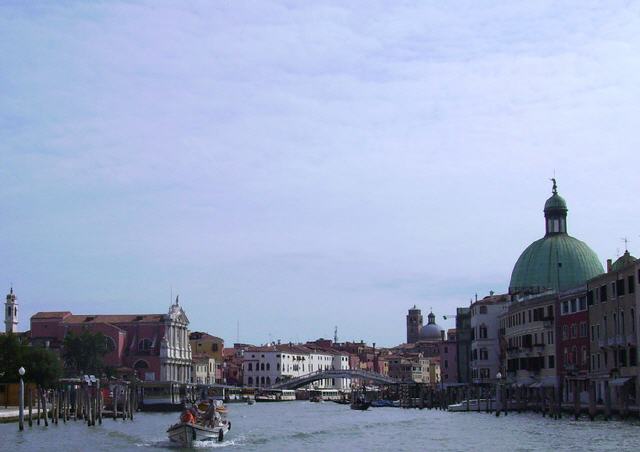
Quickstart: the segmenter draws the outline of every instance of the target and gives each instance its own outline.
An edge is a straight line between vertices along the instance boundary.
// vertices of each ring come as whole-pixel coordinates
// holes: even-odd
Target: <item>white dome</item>
[[[430,323],[423,326],[420,331],[420,340],[441,340],[441,330],[442,330],[440,326],[434,323]]]
[[[442,339],[441,331],[442,329],[439,325],[435,323],[435,316],[432,311],[428,316],[428,323],[421,328],[420,333],[420,340],[433,341],[438,341]]]

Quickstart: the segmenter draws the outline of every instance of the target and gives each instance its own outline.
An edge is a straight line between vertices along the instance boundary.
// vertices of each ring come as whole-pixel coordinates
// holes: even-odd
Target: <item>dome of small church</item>
[[[435,323],[435,315],[431,312],[428,316],[428,323],[421,328],[420,333],[420,341],[436,341],[442,339],[441,332],[443,330],[439,325]]]
[[[610,270],[614,272],[619,271],[628,265],[633,263],[637,260],[634,256],[630,255],[629,251],[627,249],[624,254],[614,262]]]

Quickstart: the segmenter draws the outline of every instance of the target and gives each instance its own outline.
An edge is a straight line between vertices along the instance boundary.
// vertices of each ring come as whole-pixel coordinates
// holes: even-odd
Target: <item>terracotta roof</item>
[[[72,324],[89,323],[108,323],[113,324],[122,323],[145,322],[158,322],[164,320],[165,316],[164,314],[142,314],[140,315],[72,315],[68,316],[64,319],[64,323]]]
[[[215,336],[209,334],[205,332],[191,332],[189,335],[189,340],[214,340],[220,342],[225,342],[222,338]]]
[[[72,314],[68,311],[52,311],[50,312],[39,312],[35,314],[30,318],[32,319],[61,319]]]

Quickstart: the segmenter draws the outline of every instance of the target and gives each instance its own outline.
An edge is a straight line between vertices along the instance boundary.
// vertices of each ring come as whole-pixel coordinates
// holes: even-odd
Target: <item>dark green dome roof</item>
[[[513,293],[518,292],[537,292],[549,289],[558,290],[564,290],[584,284],[588,280],[604,272],[602,265],[594,251],[583,242],[566,234],[552,234],[538,240],[529,245],[517,260],[512,273],[509,290]]]
[[[611,268],[611,271],[619,271],[628,265],[635,262],[636,258],[629,253],[627,249],[624,254],[614,262]]]
[[[557,192],[557,186],[554,178],[552,196],[546,201],[544,210],[546,231],[545,236],[529,245],[517,260],[512,273],[509,289],[509,293],[535,293],[548,290],[566,290],[583,284],[588,280],[605,272],[597,255],[583,242],[568,235],[567,230],[566,218],[568,210],[566,202]]]
[[[555,193],[546,201],[544,208],[545,211],[552,210],[563,210],[568,211],[566,202],[563,197]]]

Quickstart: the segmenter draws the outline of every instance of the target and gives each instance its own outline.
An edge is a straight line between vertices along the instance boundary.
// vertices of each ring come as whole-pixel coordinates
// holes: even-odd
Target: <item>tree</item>
[[[48,388],[54,386],[62,375],[62,368],[60,360],[52,351],[42,348],[27,347],[24,359],[24,366],[27,370],[25,377],[26,381],[36,383],[39,387]]]
[[[24,379],[28,382],[33,382],[42,387],[50,387],[54,385],[61,376],[61,366],[60,361],[56,355],[51,351],[47,349],[28,346],[21,343],[15,335],[10,334],[5,336],[0,336],[0,382],[10,383],[19,381],[18,369],[23,366],[26,370]]]
[[[65,337],[63,344],[63,357],[66,366],[74,371],[78,376],[86,373],[101,374],[104,367],[103,358],[108,351],[104,336],[101,332],[95,333],[85,330],[80,335],[70,331]]]
[[[5,383],[11,383],[19,381],[18,369],[23,365],[24,346],[20,342],[14,334],[8,334],[0,337],[0,382]]]

